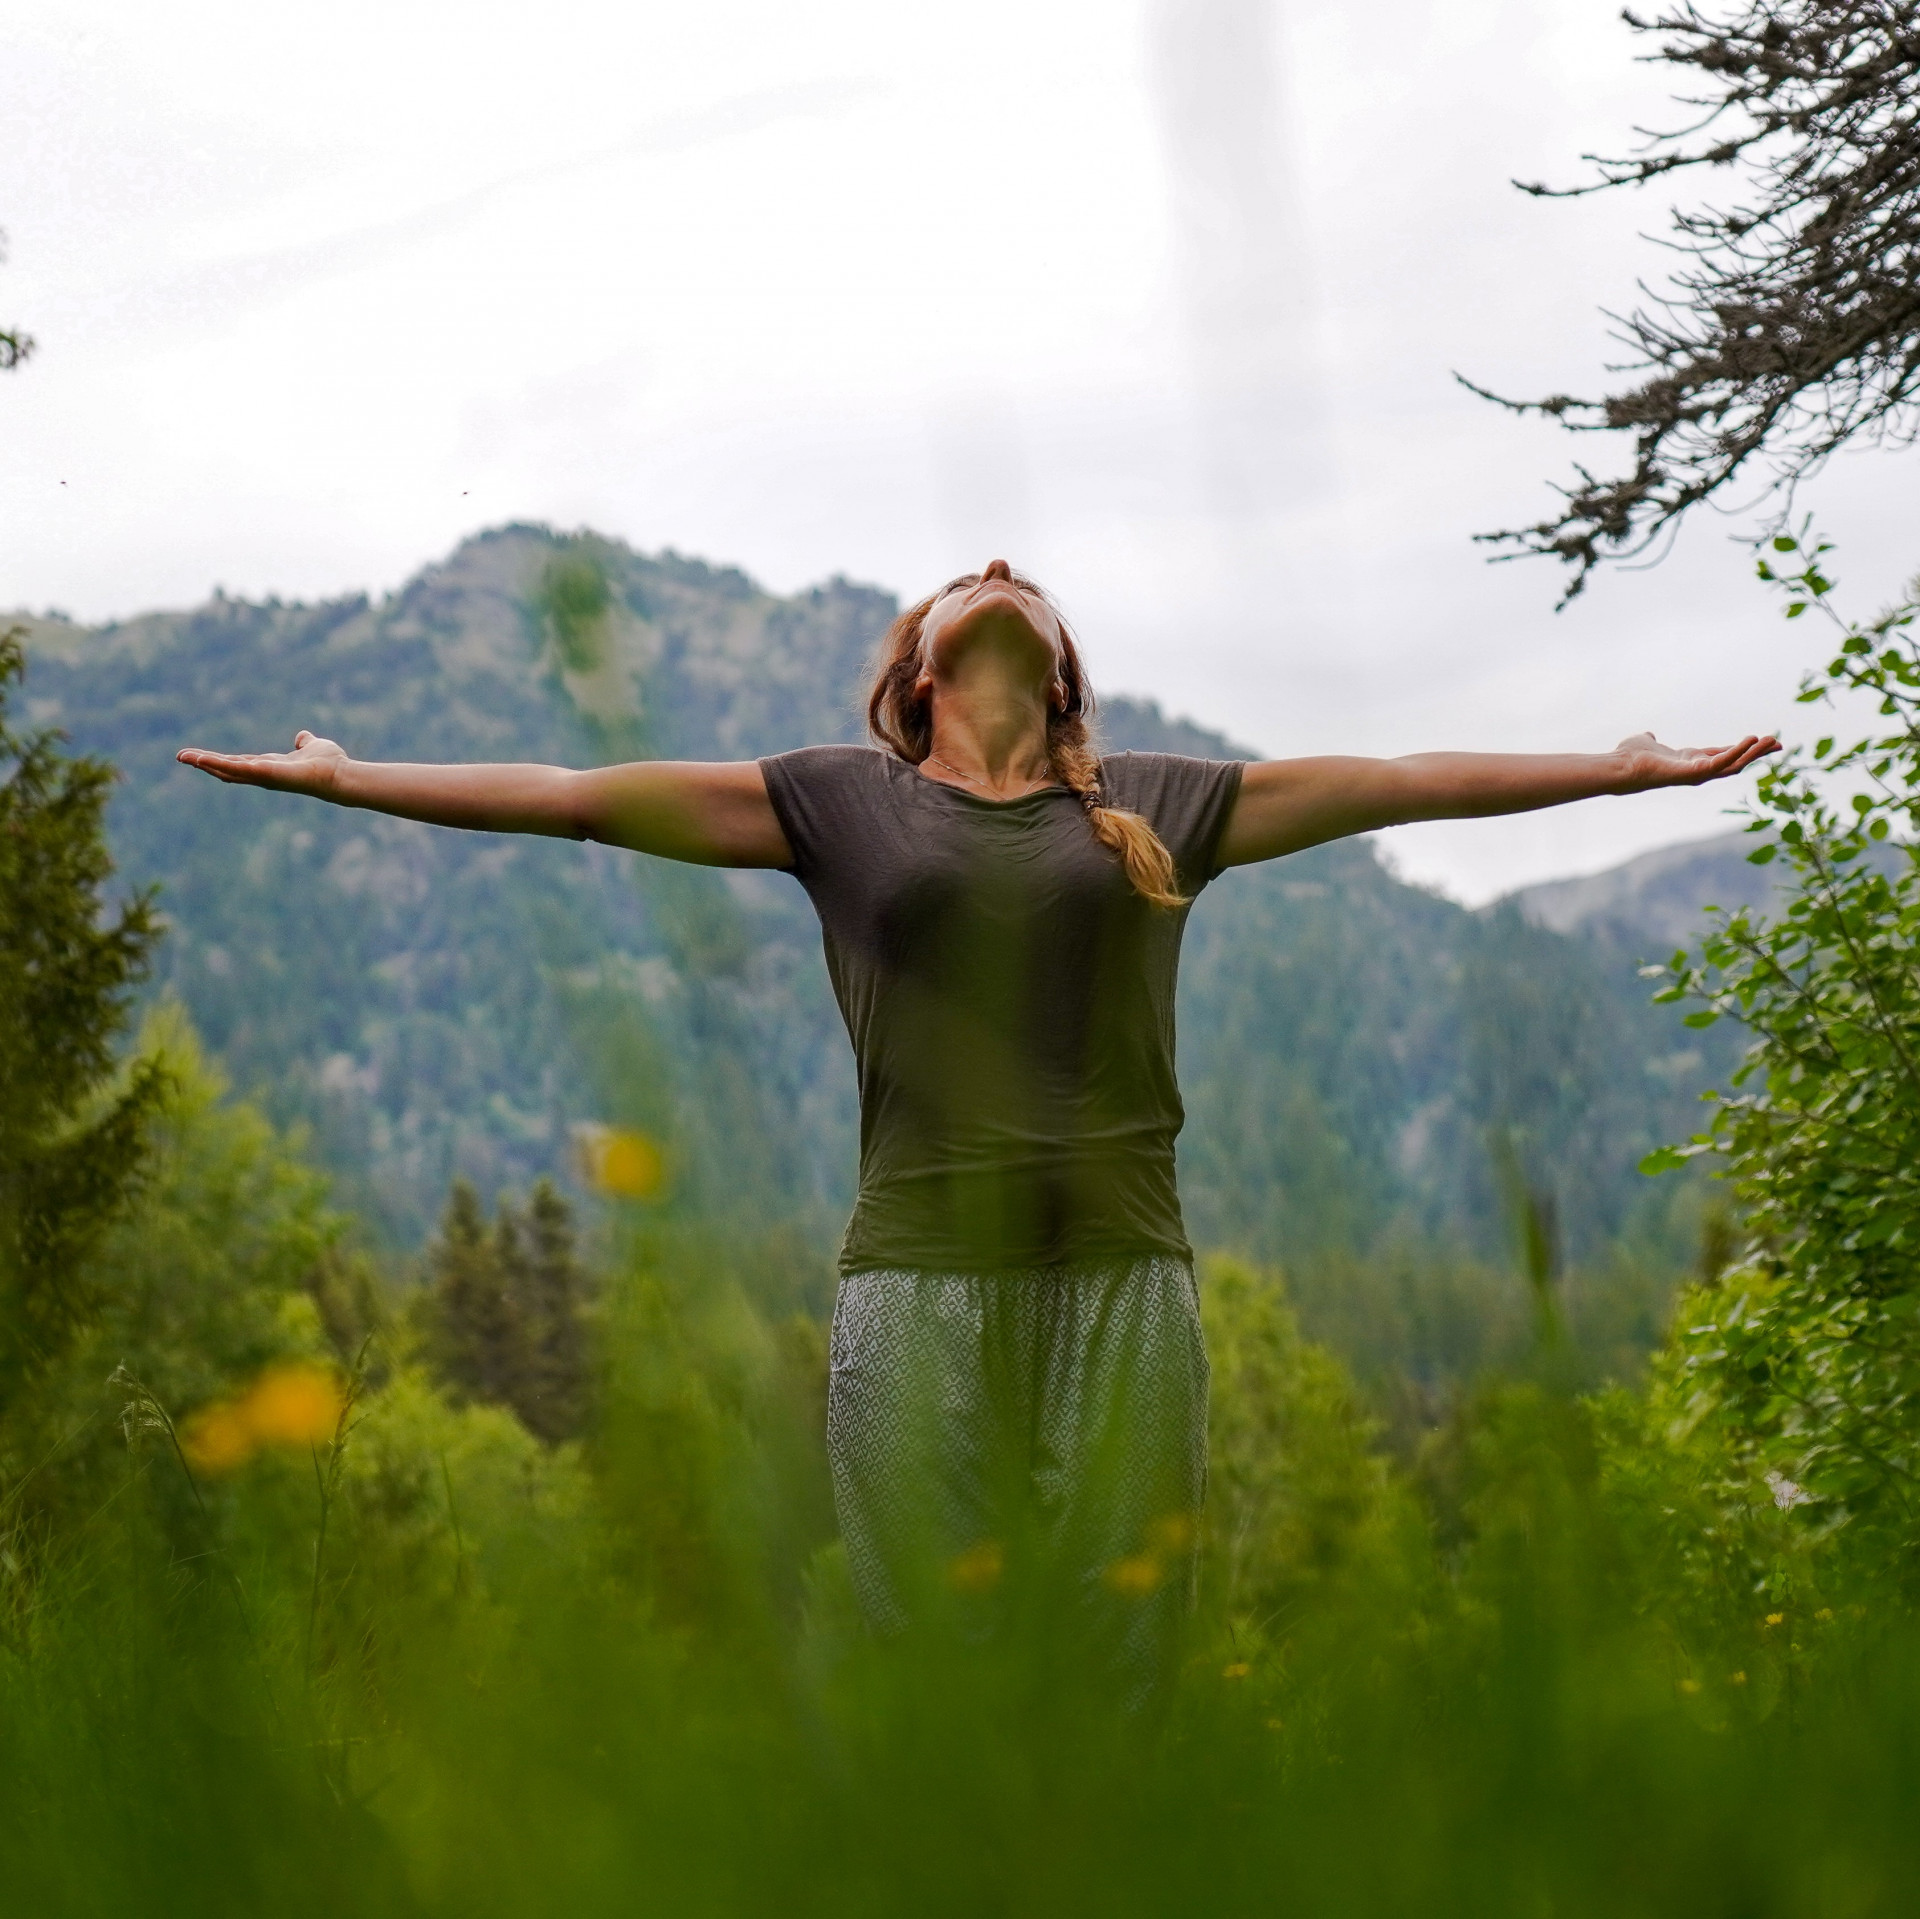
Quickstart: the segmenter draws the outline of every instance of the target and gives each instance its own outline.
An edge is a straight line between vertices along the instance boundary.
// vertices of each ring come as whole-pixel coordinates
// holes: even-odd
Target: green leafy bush
[[[1694,956],[1675,954],[1661,999],[1698,1001],[1690,1026],[1737,1019],[1753,1042],[1706,1129],[1685,1146],[1650,1155],[1647,1171],[1717,1152],[1741,1209],[1745,1240],[1729,1266],[1681,1300],[1676,1338],[1659,1363],[1654,1408],[1676,1435],[1721,1448],[1718,1478],[1724,1515],[1791,1513],[1796,1535],[1840,1535],[1860,1568],[1911,1585],[1920,1544],[1920,894],[1920,658],[1913,598],[1861,626],[1832,613],[1824,542],[1779,536],[1759,575],[1786,596],[1786,617],[1827,616],[1839,638],[1828,665],[1802,683],[1802,702],[1834,706],[1844,723],[1867,702],[1875,723],[1849,744],[1831,735],[1765,769],[1751,822],[1756,865],[1780,860],[1792,873],[1784,910],[1769,919],[1749,910],[1723,916]]]

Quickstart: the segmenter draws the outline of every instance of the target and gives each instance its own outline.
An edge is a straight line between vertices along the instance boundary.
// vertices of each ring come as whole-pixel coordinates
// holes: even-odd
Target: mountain
[[[744,757],[859,735],[862,666],[897,602],[843,578],[783,599],[731,568],[519,524],[477,535],[390,597],[301,604],[228,600],[91,629],[32,618],[27,714],[122,768],[111,826],[124,880],[158,884],[169,927],[154,988],[179,997],[239,1088],[309,1130],[342,1195],[390,1245],[417,1245],[459,1171],[488,1191],[570,1169],[572,1129],[596,1121],[641,1127],[663,1142],[674,1199],[793,1241],[818,1286],[851,1193],[856,1119],[852,1071],[806,899],[788,876],[680,868],[598,846],[454,833],[216,784],[173,763],[177,745],[273,748],[307,725],[365,758],[607,761],[638,756]],[[1502,1132],[1556,1206],[1570,1256],[1588,1258],[1626,1235],[1672,1233],[1673,1181],[1651,1186],[1633,1169],[1646,1149],[1694,1128],[1697,1090],[1727,1067],[1729,1042],[1651,1006],[1623,948],[1591,937],[1552,887],[1477,914],[1392,878],[1364,841],[1223,875],[1193,910],[1182,983],[1183,1178],[1195,1240],[1289,1262],[1412,1235],[1498,1252],[1505,1206],[1490,1141]],[[1114,699],[1102,709],[1106,745],[1241,757],[1247,750],[1143,702]]]
[[[1506,896],[1530,924],[1565,934],[1599,935],[1658,959],[1698,939],[1703,910],[1714,905],[1731,912],[1744,907],[1770,908],[1786,880],[1780,866],[1755,867],[1746,859],[1755,844],[1743,829],[1651,851],[1595,875],[1534,884]]]

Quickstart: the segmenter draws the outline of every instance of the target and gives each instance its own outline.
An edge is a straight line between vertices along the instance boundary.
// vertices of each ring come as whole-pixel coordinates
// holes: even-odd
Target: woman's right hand
[[[224,781],[333,799],[337,775],[350,758],[338,744],[303,730],[297,734],[292,752],[242,755],[227,754],[191,747],[179,750],[177,760]]]

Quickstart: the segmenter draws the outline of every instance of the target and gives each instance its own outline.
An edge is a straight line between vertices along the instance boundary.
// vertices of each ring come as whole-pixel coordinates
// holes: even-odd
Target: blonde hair
[[[1174,859],[1146,819],[1139,814],[1104,804],[1088,723],[1096,705],[1073,636],[1061,618],[1062,650],[1060,677],[1066,696],[1061,707],[1049,706],[1046,739],[1048,765],[1054,777],[1082,801],[1095,838],[1117,855],[1134,890],[1155,906],[1174,909],[1190,902],[1175,891]],[[881,641],[867,712],[869,730],[875,740],[915,767],[927,758],[932,746],[931,699],[915,691],[924,667],[922,646],[924,623],[934,604],[947,592],[978,584],[981,574],[964,574],[898,615]],[[1054,604],[1037,584],[1017,574],[1013,581]]]

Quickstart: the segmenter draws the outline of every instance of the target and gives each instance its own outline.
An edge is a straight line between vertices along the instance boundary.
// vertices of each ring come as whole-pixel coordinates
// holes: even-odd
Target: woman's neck
[[[1002,686],[937,689],[933,701],[930,757],[945,771],[996,793],[1029,789],[1052,780],[1047,747],[1047,711],[1043,700]]]

